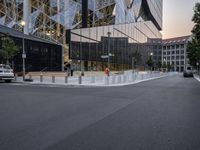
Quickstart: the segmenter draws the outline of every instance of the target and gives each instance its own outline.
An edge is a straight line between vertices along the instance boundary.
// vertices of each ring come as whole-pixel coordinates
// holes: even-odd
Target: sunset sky
[[[200,2],[200,0],[163,0],[163,31],[162,31],[164,39],[174,37],[180,36],[189,35],[191,34],[191,30],[193,26],[193,22],[191,21],[194,11],[193,13],[193,9],[194,7],[196,2]]]

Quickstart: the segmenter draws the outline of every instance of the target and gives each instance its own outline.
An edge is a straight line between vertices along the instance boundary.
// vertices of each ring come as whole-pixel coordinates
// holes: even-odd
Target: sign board
[[[26,54],[22,54],[22,58],[25,59],[26,58]]]
[[[115,55],[110,53],[109,54],[110,57]]]
[[[105,59],[109,57],[113,57],[115,55],[110,53],[109,52],[109,56],[107,55],[102,55],[101,58]]]
[[[101,58],[106,59],[104,58],[108,58],[108,55],[102,55]]]

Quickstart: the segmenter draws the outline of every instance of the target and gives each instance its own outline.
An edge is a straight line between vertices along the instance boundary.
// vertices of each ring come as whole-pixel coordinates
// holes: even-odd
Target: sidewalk
[[[33,82],[24,82],[30,84],[35,84],[54,85],[72,85],[81,86],[79,85],[88,86],[123,86],[127,85],[134,84],[146,81],[160,78],[168,76],[175,74],[176,73],[172,73],[154,72],[139,72],[125,71],[124,74],[122,74],[116,75],[118,74],[113,74],[110,76],[109,77],[104,75],[82,76],[83,77],[77,76],[72,77],[58,76],[42,76],[44,75],[36,76],[32,76]],[[22,83],[22,78],[18,78],[17,81],[19,82],[21,81]]]
[[[198,81],[200,82],[200,76],[196,74],[194,74],[194,78]]]

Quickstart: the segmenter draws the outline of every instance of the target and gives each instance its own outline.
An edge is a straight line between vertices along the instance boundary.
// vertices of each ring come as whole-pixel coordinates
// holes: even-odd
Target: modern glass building
[[[162,29],[162,0],[8,0],[0,0],[0,24],[7,27],[20,31],[24,31],[24,34],[33,36],[37,38],[62,45],[65,58],[59,58],[70,64],[75,70],[103,70],[107,65],[113,70],[122,70],[129,69],[136,66],[142,69],[146,67],[146,62],[151,53],[154,52],[154,59],[159,61],[159,52],[162,48],[160,47],[162,36],[160,32]],[[22,27],[20,23],[23,19],[26,23],[26,27]]]

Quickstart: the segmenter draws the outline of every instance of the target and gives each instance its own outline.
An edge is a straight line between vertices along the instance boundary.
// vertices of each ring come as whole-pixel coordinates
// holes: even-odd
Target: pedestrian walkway
[[[30,78],[34,81],[29,83],[31,84],[48,84],[53,85],[51,84],[64,85],[76,85],[95,86],[122,86],[131,84],[135,84],[141,82],[159,78],[175,74],[173,73],[153,72],[150,71],[146,72],[133,72],[132,70],[130,71],[126,71],[122,74],[112,74],[109,76],[103,75],[99,75],[75,76],[71,77],[65,76],[54,76],[56,75],[50,76],[51,75],[46,76],[42,75],[26,77],[26,78]],[[18,78],[17,81],[22,81],[22,78]]]

